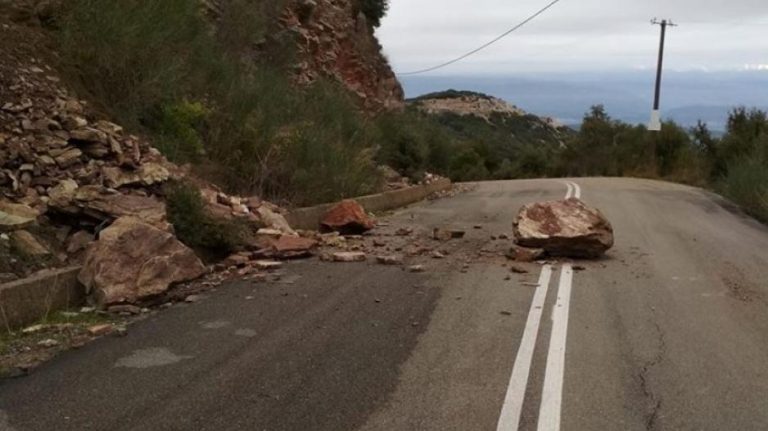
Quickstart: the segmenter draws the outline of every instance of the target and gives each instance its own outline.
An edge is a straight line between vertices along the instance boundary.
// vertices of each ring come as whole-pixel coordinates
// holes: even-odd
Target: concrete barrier
[[[447,179],[440,179],[431,184],[390,191],[377,194],[353,198],[368,212],[375,213],[399,208],[419,201],[436,192],[451,188],[451,181]],[[311,207],[296,209],[286,215],[286,219],[293,228],[298,229],[315,230],[319,228],[320,221],[327,211],[337,203],[330,203]]]
[[[0,285],[0,322],[2,322],[2,329],[14,329],[35,322],[52,312],[83,304],[86,296],[85,288],[76,279],[82,267],[69,267],[61,269],[41,271],[31,277]]]

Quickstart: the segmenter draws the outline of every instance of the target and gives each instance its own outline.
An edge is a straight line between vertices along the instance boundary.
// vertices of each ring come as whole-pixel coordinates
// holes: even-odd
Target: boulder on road
[[[342,201],[330,209],[324,216],[321,221],[321,228],[325,231],[335,231],[345,235],[349,235],[360,234],[374,228],[374,222],[369,218],[362,206],[353,199]]]
[[[108,228],[101,232],[98,239],[87,248],[83,269],[79,275],[79,280],[95,297],[100,304],[113,304],[123,302],[135,302],[143,298],[165,292],[172,284],[194,279],[204,274],[207,269],[193,251],[181,243],[171,234],[134,217],[120,217]]]
[[[595,258],[602,255],[614,245],[613,229],[610,223],[599,210],[588,206],[578,199],[573,198],[565,200],[533,203],[523,206],[518,214],[514,223],[515,241],[519,246],[544,249],[549,255],[558,256],[584,258]]]

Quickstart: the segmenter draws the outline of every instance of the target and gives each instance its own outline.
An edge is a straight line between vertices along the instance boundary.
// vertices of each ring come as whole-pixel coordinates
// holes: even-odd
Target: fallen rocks
[[[274,270],[278,269],[282,267],[282,263],[277,261],[262,260],[258,260],[253,263],[254,267],[260,270],[266,270],[264,271]]]
[[[344,235],[351,234],[361,234],[374,228],[374,223],[368,216],[362,206],[353,199],[342,201],[330,209],[324,216],[321,221],[321,229],[325,231],[335,231]]]
[[[332,260],[336,262],[362,262],[367,260],[366,254],[362,252],[337,252],[332,254]]]
[[[98,240],[91,244],[87,250],[83,269],[78,278],[88,290],[94,294],[100,304],[113,304],[123,302],[135,302],[143,298],[161,293],[167,290],[172,284],[197,278],[205,273],[206,268],[193,252],[169,233],[133,217],[121,217],[108,228],[101,232]]]
[[[14,230],[27,228],[36,222],[37,217],[40,215],[38,211],[26,205],[12,203],[4,200],[0,200],[0,232],[8,232]]]
[[[384,265],[403,265],[403,257],[395,255],[387,255],[385,256],[376,256],[377,263]]]
[[[114,331],[114,326],[111,324],[100,324],[98,325],[94,325],[87,328],[88,334],[94,337],[102,336],[109,334]]]
[[[408,267],[408,271],[414,273],[420,273],[425,271],[425,266],[423,265],[413,265]]]
[[[51,254],[51,251],[32,234],[25,230],[18,230],[11,233],[11,242],[13,246],[22,256],[35,258],[47,256]]]
[[[545,254],[545,250],[538,248],[530,248],[514,245],[507,251],[506,256],[508,258],[520,262],[533,262],[539,260],[543,258]]]
[[[310,238],[296,237],[284,235],[276,239],[269,239],[269,253],[274,257],[282,259],[302,258],[303,257],[311,256],[313,250],[317,245],[317,241]]]
[[[586,258],[595,258],[602,255],[614,245],[613,229],[610,223],[599,210],[589,207],[580,200],[573,198],[571,199],[529,204],[522,207],[514,222],[514,230],[517,244],[525,247],[542,248],[550,255],[555,256]]]

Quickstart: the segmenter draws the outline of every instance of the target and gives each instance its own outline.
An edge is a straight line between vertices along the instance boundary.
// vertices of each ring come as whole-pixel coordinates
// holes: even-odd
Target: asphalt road
[[[126,338],[107,337],[81,349],[63,354],[28,377],[0,382],[0,430],[353,430],[368,431],[417,430],[767,430],[768,418],[768,230],[707,192],[675,184],[631,179],[578,179],[576,188],[559,179],[482,183],[476,190],[452,198],[419,204],[387,217],[389,231],[406,225],[415,228],[414,238],[425,236],[435,225],[467,228],[467,238],[446,244],[447,259],[413,258],[427,266],[426,273],[414,273],[373,263],[335,264],[308,261],[289,264],[282,280],[270,283],[237,282],[212,292],[201,302],[172,307],[132,326]],[[491,235],[510,233],[513,216],[523,203],[564,197],[567,191],[600,208],[614,224],[617,244],[604,260],[527,265],[530,274],[511,274],[509,264],[499,255],[509,241],[491,240]]]

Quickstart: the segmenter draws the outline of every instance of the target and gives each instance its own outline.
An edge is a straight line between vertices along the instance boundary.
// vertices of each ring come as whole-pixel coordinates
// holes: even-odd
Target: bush
[[[720,187],[723,194],[738,204],[754,217],[764,222],[768,222],[768,165],[765,160],[758,158],[746,158],[731,163],[728,167],[728,173],[721,182]]]
[[[246,228],[234,222],[228,222],[216,220],[208,213],[199,190],[191,184],[179,183],[167,185],[166,196],[167,210],[169,222],[173,225],[177,238],[184,243],[200,253],[209,257],[221,257],[229,254],[242,245],[246,234]]]
[[[380,27],[382,18],[385,16],[389,6],[389,0],[359,0],[359,7],[361,11],[366,17],[369,23],[374,27]]]

